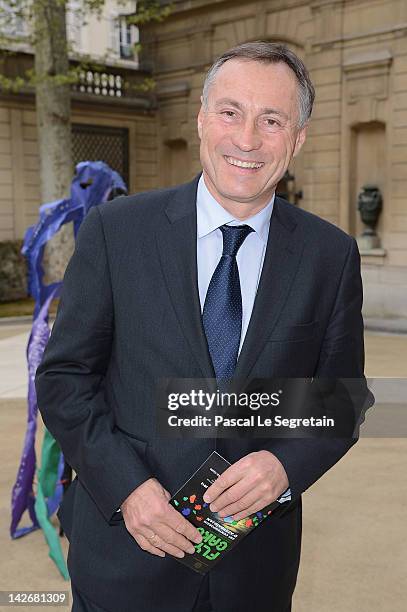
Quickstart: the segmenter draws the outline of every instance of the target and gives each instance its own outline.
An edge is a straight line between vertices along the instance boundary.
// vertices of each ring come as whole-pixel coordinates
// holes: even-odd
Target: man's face
[[[225,208],[239,211],[241,218],[254,214],[268,203],[279,181],[283,176],[292,157],[298,153],[305,139],[305,127],[298,130],[298,85],[295,75],[285,63],[267,64],[246,60],[233,59],[226,62],[219,70],[209,91],[208,108],[201,107],[198,117],[198,131],[201,142],[200,155],[206,184],[210,192]]]

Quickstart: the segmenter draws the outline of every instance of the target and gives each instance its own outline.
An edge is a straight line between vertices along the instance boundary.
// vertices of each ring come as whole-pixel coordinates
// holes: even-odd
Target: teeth
[[[228,162],[229,163],[236,166],[244,168],[248,168],[252,169],[259,168],[263,165],[263,163],[249,162],[241,161],[231,157],[225,157],[225,158]]]

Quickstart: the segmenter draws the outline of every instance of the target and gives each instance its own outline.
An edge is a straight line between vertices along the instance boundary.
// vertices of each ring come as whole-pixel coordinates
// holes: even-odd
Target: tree
[[[71,111],[70,94],[68,46],[66,32],[66,3],[58,0],[35,0],[33,4],[33,23],[34,35],[36,114],[40,168],[41,202],[50,202],[69,196],[73,165],[71,135]],[[44,264],[47,282],[52,282],[60,279],[73,250],[74,240],[72,222],[63,226],[54,238],[50,240],[46,247]]]
[[[25,74],[12,78],[4,75],[0,77],[0,88],[4,91],[17,91],[25,86],[35,87],[35,95],[40,172],[41,198],[42,202],[49,202],[65,198],[69,193],[73,170],[71,132],[71,111],[70,92],[72,84],[77,83],[81,72],[89,65],[91,58],[86,58],[75,66],[70,65],[69,58],[70,47],[67,40],[66,19],[68,0],[3,0],[0,5],[3,9],[0,20],[0,29],[4,32],[0,39],[0,61],[10,53],[9,38],[6,26],[25,19],[31,26],[28,33],[30,42],[35,56],[34,69],[26,70]],[[66,224],[48,244],[44,256],[45,282],[60,280],[73,250],[73,237],[72,224]],[[138,0],[137,11],[127,17],[128,22],[140,26],[150,21],[161,21],[171,12],[169,4],[163,7],[158,0]],[[83,0],[81,16],[84,21],[89,13],[101,13],[105,0]],[[118,4],[124,7],[130,3],[126,0],[118,0]],[[99,64],[98,69],[104,67]]]

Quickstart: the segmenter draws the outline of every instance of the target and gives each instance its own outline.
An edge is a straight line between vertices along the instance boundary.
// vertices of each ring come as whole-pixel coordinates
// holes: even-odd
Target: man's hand
[[[135,489],[121,505],[121,509],[126,528],[142,549],[155,555],[165,557],[166,552],[180,558],[184,557],[185,552],[194,553],[195,549],[191,542],[199,543],[203,538],[196,528],[190,523],[168,503],[171,496],[155,478],[150,478]]]
[[[234,520],[239,520],[246,517],[250,514],[260,510],[277,499],[289,486],[287,475],[280,461],[270,451],[263,450],[248,454],[232,465],[216,479],[214,483],[209,487],[204,496],[204,501],[210,504],[210,510],[217,512],[222,517],[233,515]]]

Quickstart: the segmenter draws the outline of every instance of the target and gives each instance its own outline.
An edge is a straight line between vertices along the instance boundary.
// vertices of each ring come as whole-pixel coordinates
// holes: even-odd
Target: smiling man
[[[126,197],[93,208],[81,227],[74,254],[67,269],[56,321],[36,378],[38,403],[43,419],[77,473],[58,514],[70,542],[69,562],[75,611],[156,612],[289,612],[296,582],[301,547],[301,494],[348,452],[355,439],[158,439],[154,405],[159,378],[263,378],[280,377],[363,378],[364,359],[360,262],[355,240],[329,223],[291,205],[275,195],[276,186],[304,142],[315,93],[305,66],[291,50],[279,44],[256,42],[238,46],[218,58],[206,76],[198,122],[203,172],[191,182],[174,188]],[[206,498],[216,512],[239,519],[277,500],[281,506],[203,578],[174,559],[190,554],[201,537],[197,530],[168,503],[168,499],[215,449],[233,464],[207,489]]]
[[[201,141],[200,154],[205,185],[214,198],[236,218],[242,220],[254,215],[266,206],[274,194],[277,184],[284,174],[292,158],[296,156],[304,143],[308,116],[304,117],[299,104],[299,87],[297,77],[288,64],[282,62],[268,63],[237,57],[224,63],[208,77],[202,97],[202,107],[198,116],[198,130]],[[312,86],[308,79],[308,96],[310,105],[313,99]]]

